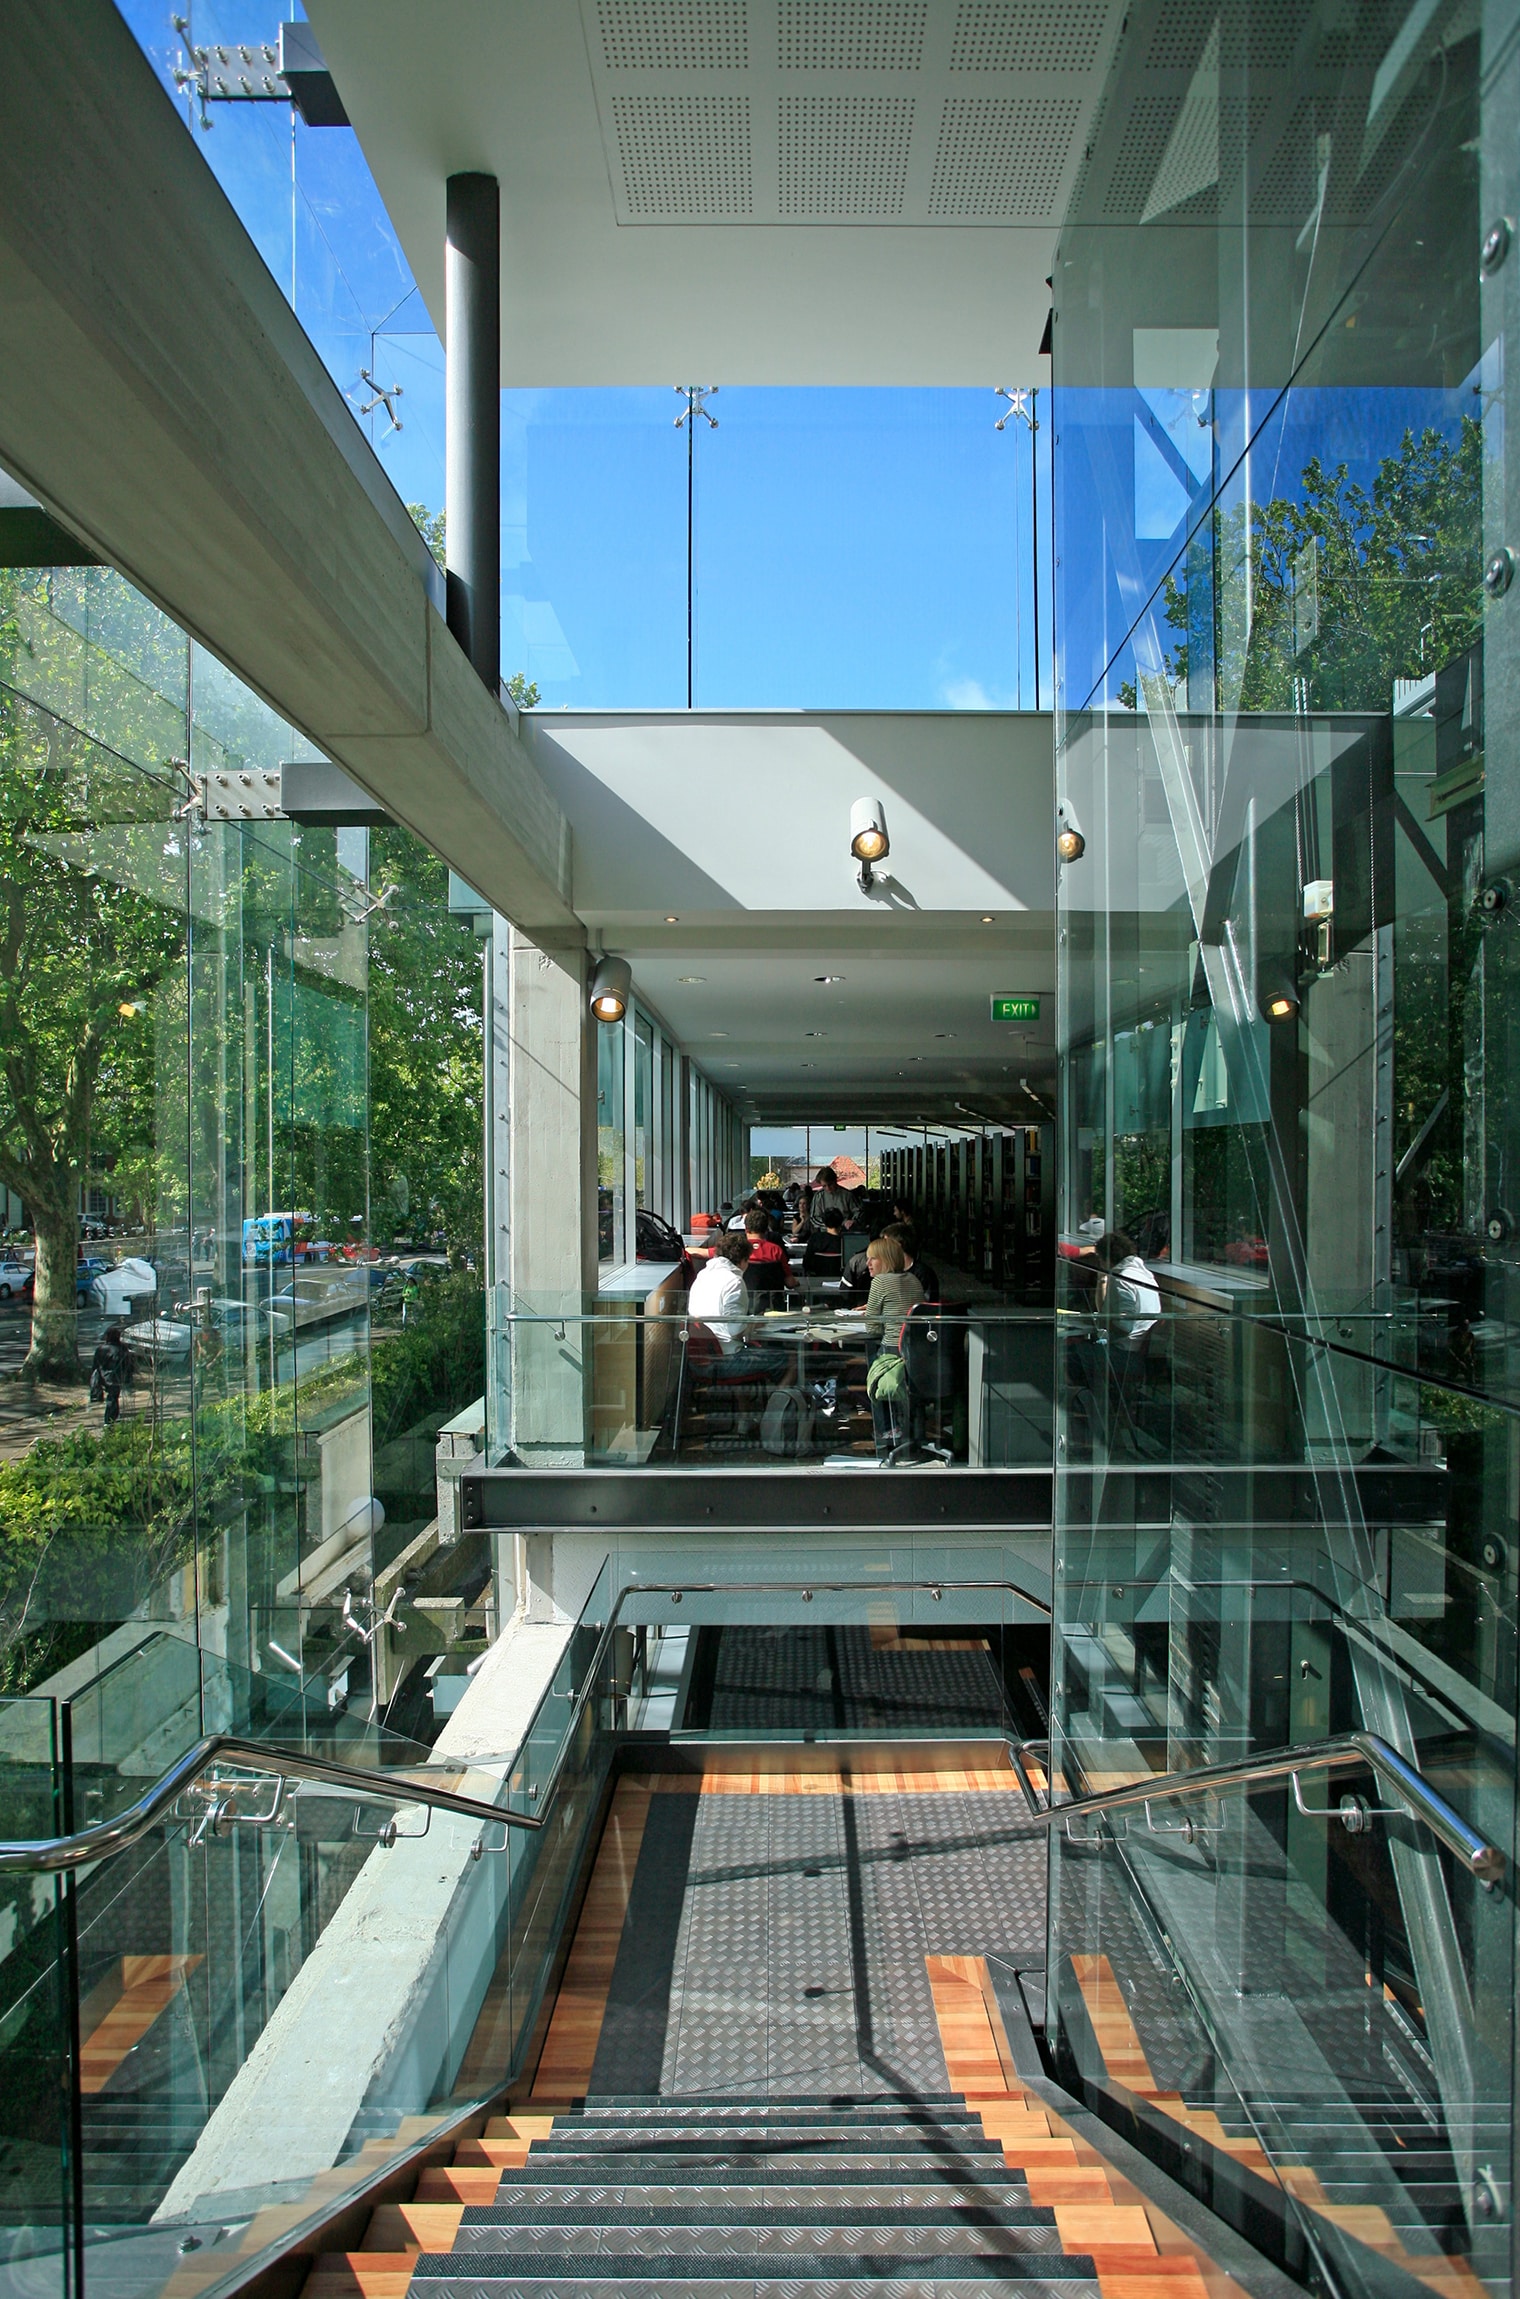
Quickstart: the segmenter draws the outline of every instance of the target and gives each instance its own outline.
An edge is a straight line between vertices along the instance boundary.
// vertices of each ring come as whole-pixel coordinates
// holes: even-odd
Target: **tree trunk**
[[[71,1197],[62,1211],[33,1205],[36,1251],[30,1351],[21,1368],[23,1377],[69,1383],[83,1378],[77,1350],[77,1318],[76,1295],[79,1231],[78,1214]]]

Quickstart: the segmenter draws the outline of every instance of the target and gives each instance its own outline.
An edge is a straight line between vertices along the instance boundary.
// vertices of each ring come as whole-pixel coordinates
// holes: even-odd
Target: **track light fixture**
[[[590,1005],[593,1016],[600,1024],[615,1024],[624,1018],[631,993],[631,968],[627,960],[604,956],[597,963],[590,989]]]
[[[850,824],[850,850],[852,857],[860,864],[859,881],[863,890],[869,889],[873,882],[873,866],[886,858],[890,851],[890,841],[886,825],[884,807],[879,799],[862,798],[852,805]]]

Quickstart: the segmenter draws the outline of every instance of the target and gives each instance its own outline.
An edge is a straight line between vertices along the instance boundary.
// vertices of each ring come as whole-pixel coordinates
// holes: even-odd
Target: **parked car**
[[[123,1337],[134,1351],[159,1360],[188,1357],[197,1331],[213,1338],[240,1332],[253,1314],[244,1302],[233,1297],[219,1298],[191,1305],[175,1301],[171,1316],[157,1317],[126,1328]]]
[[[367,1278],[360,1272],[341,1270],[329,1274],[297,1277],[273,1295],[263,1307],[263,1317],[272,1330],[288,1332],[354,1313],[365,1306],[368,1294]]]
[[[680,1269],[680,1283],[689,1289],[695,1268],[679,1233],[663,1218],[646,1209],[639,1209],[636,1215],[635,1230],[636,1260],[676,1263]]]
[[[76,1266],[76,1303],[82,1306],[91,1300],[94,1280],[112,1267],[112,1263],[106,1257],[81,1255]]]
[[[193,1328],[181,1319],[155,1318],[127,1326],[123,1330],[123,1340],[136,1357],[159,1360],[188,1357],[193,1339]]]
[[[33,1278],[32,1268],[15,1257],[8,1255],[0,1261],[0,1302],[7,1302],[14,1297],[26,1297],[30,1295]]]

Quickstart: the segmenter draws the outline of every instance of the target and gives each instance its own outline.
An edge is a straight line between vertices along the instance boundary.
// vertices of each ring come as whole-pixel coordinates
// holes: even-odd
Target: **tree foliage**
[[[1470,646],[1477,634],[1480,600],[1475,574],[1481,547],[1481,425],[1465,415],[1455,440],[1432,429],[1406,432],[1398,450],[1382,461],[1369,489],[1351,478],[1345,462],[1330,466],[1313,457],[1303,470],[1300,494],[1250,506],[1240,500],[1222,503],[1163,587],[1163,621],[1180,636],[1167,652],[1164,683],[1175,703],[1197,695],[1200,676],[1211,687],[1211,706],[1244,711],[1387,710],[1394,680],[1421,677]],[[1133,682],[1120,688],[1120,703],[1134,709],[1140,697]]]
[[[172,818],[172,791],[53,712],[12,691],[0,707],[0,1181],[22,1198],[35,1224],[37,1252],[29,1375],[76,1378],[75,1293],[79,1195],[88,1172],[117,1162],[141,1164],[153,1154],[154,1001],[181,974],[185,942],[183,840]],[[91,841],[102,837],[116,851],[151,855],[153,868],[142,888],[92,866]],[[7,575],[1,672],[12,672],[28,641],[17,611],[17,578]]]
[[[483,1088],[482,957],[468,921],[448,914],[447,867],[407,830],[385,829],[371,833],[370,881],[395,886],[398,898],[371,921],[369,979],[371,1203],[373,1232],[380,1240],[444,1231],[451,1243],[473,1252],[481,1243],[483,1191]]]

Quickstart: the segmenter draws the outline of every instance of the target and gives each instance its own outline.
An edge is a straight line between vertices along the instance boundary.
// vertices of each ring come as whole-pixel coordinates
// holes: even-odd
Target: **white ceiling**
[[[982,950],[936,948],[927,935],[895,948],[841,947],[799,937],[789,949],[760,952],[634,951],[636,987],[699,1066],[757,1122],[954,1120],[962,1101],[979,1116],[1028,1120],[1033,1108],[1020,1078],[1048,1097],[1054,1071],[1054,921],[1029,917],[1017,938],[989,930]],[[1040,1021],[1026,1026],[991,1022],[990,999],[1004,993],[1041,997]],[[843,977],[825,985],[814,978],[825,972]]]
[[[1053,732],[1048,713],[543,713],[522,720],[531,754],[570,824],[574,842],[573,903],[581,919],[610,938],[676,911],[685,925],[726,933],[767,914],[812,914],[857,924],[896,915],[1049,912],[1053,906]],[[851,805],[863,796],[881,800],[892,849],[875,891],[862,893],[849,851]]]
[[[1011,1121],[1033,1112],[1021,1076],[1048,1094],[1054,1049],[1053,725],[1048,714],[948,713],[525,714],[525,741],[573,829],[575,906],[596,946],[630,958],[638,992],[697,1063],[758,1121],[956,1119],[956,1103]],[[863,795],[882,800],[892,847],[876,898],[862,892],[848,851],[850,804]],[[1040,1021],[1026,1026],[991,1022],[990,998],[1005,994],[1040,996]]]
[[[1058,223],[1086,148],[1124,0],[582,0],[309,0],[309,14],[435,324],[443,328],[444,179],[462,169],[496,174],[503,190],[503,382],[542,386],[720,381],[789,384],[983,384],[1045,381],[1039,353]]]

